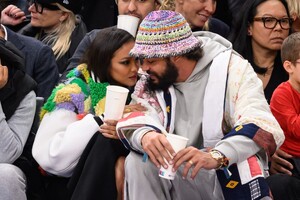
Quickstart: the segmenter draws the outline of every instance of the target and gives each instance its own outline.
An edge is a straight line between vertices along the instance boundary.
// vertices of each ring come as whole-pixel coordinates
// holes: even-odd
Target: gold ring
[[[191,160],[187,161],[192,165],[193,165],[193,161]]]
[[[128,113],[132,111],[130,108],[126,108],[125,111],[127,113]]]

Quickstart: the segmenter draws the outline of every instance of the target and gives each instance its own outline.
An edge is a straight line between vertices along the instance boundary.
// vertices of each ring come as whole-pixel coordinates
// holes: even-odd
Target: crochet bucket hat
[[[78,14],[81,10],[83,4],[83,0],[36,0],[37,3],[50,4],[54,3],[58,3],[67,9],[71,11],[75,14]]]
[[[164,10],[160,10],[158,11],[154,11],[148,14],[142,22],[139,27],[139,29],[136,37],[136,41],[134,46],[130,53],[131,56],[143,58],[153,58],[166,57],[177,56],[182,55],[189,52],[202,45],[202,41],[201,41],[194,36],[189,25],[183,16],[177,12]]]

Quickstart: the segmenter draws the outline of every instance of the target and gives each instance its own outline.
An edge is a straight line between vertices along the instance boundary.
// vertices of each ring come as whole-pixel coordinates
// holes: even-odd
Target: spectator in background
[[[228,25],[230,28],[232,24],[232,19],[233,19],[231,10],[229,8],[229,4],[228,0],[221,0],[223,1],[218,1],[216,6],[216,10],[214,14],[213,13],[213,17],[218,19],[222,21]],[[239,0],[235,0],[237,1]]]
[[[185,18],[189,24],[193,32],[200,31],[204,30],[216,33],[226,38],[228,37],[230,31],[229,26],[220,20],[212,17],[212,16],[216,10],[217,0],[198,1],[200,0],[164,0],[162,5],[164,5],[159,9],[166,10],[172,10],[181,13]]]
[[[20,8],[16,6],[11,4],[12,5],[9,5],[2,10],[1,11],[2,15],[1,19],[1,23],[2,23],[10,27],[14,27],[19,24],[23,23],[26,18],[24,11],[20,9]]]
[[[24,59],[21,52],[11,43],[1,38],[0,41],[0,57],[1,61],[0,68],[0,136],[1,134],[0,143],[0,195],[2,200],[12,200],[10,199],[26,200],[27,179],[23,171],[17,167],[16,163],[23,151],[27,139],[29,135],[31,126],[34,118],[36,101],[34,90],[36,84],[34,80],[24,72],[23,68],[24,66]]]
[[[298,0],[286,0],[288,4],[289,9],[291,18],[293,19],[292,30],[292,32],[300,32],[300,1]]]
[[[275,90],[272,97],[270,105],[271,110],[284,132],[285,136],[285,140],[272,159],[270,172],[276,175],[271,175],[268,180],[270,186],[275,200],[278,199],[300,199],[300,120],[300,81],[300,32],[291,35],[284,40],[281,51],[281,55],[284,68],[289,75],[289,80],[280,84]]]
[[[25,58],[25,64],[24,68],[25,72],[35,80],[37,84],[37,87],[35,91],[37,96],[47,99],[58,80],[59,76],[57,65],[52,51],[50,47],[35,39],[36,38],[29,37],[16,33],[3,25],[1,25],[0,30],[0,37],[5,39],[14,44],[17,49],[21,51]],[[11,20],[10,23],[13,23],[19,19],[9,17],[10,13],[5,13],[5,10],[1,12],[1,22],[7,22],[7,20]],[[12,5],[14,11],[19,10],[14,6]]]
[[[51,47],[53,51],[56,58],[59,73],[62,74],[65,70],[68,64],[69,57],[71,58],[77,47],[80,42],[86,33],[86,29],[85,25],[81,19],[80,15],[74,15],[80,12],[82,6],[83,0],[31,0],[29,10],[31,13],[31,22],[20,31],[21,34],[34,37]]]
[[[241,9],[239,17],[234,25],[230,39],[232,41],[234,49],[250,62],[256,73],[263,83],[264,93],[269,104],[273,92],[278,85],[288,79],[288,76],[283,68],[280,56],[280,50],[283,40],[289,35],[292,24],[287,4],[285,0],[247,0]]]
[[[28,10],[29,5],[28,4],[28,0],[9,0],[11,1],[7,1],[3,6],[5,6],[0,10],[3,11],[4,9],[13,15],[10,17],[14,18],[14,20],[13,24],[6,24],[10,29],[16,32],[18,31],[30,22],[30,17],[31,19],[30,13]],[[11,8],[15,10],[13,12],[11,9]],[[8,3],[10,4],[7,4]]]
[[[82,18],[86,25],[88,31],[92,31],[94,29],[101,29],[103,28],[112,26],[116,24],[117,20],[117,6],[114,0],[85,0],[83,4],[83,8],[80,14],[81,14]]]

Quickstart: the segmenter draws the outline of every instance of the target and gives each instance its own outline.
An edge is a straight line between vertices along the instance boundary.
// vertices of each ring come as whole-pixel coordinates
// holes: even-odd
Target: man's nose
[[[136,7],[137,9],[135,2],[136,4],[135,0],[131,0],[129,1],[128,10],[131,12],[136,10]]]
[[[141,67],[143,71],[147,71],[151,68],[149,67],[147,67],[149,66],[145,64],[141,64]]]

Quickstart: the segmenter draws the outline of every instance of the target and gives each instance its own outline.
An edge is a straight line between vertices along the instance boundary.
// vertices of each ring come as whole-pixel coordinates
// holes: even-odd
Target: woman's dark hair
[[[243,5],[239,13],[235,19],[234,20],[233,26],[229,39],[232,42],[234,50],[235,50],[251,63],[256,73],[264,73],[265,69],[255,65],[254,61],[253,60],[253,51],[251,41],[251,36],[248,35],[248,30],[249,24],[253,23],[254,18],[257,13],[257,7],[264,2],[269,1],[267,0],[247,0]],[[289,9],[288,11],[288,6],[285,0],[277,0],[279,1],[283,4],[286,10],[288,16],[290,19]],[[279,58],[280,57],[280,53],[278,53]]]
[[[100,30],[86,52],[82,60],[82,63],[86,63],[88,68],[89,72],[93,72],[94,75],[102,82],[107,82],[111,84],[118,84],[112,77],[110,73],[111,63],[112,58],[113,58],[116,51],[125,44],[131,41],[134,41],[134,37],[126,31],[121,29],[117,29],[116,27],[111,27]]]

